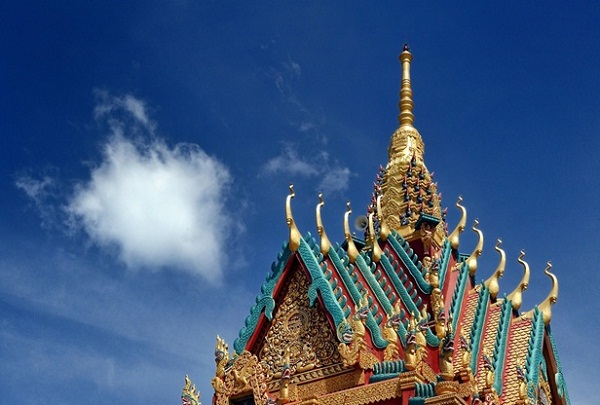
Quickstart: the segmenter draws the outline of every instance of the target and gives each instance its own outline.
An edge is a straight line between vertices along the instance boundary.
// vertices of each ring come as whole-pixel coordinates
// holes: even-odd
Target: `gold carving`
[[[401,313],[401,301],[397,300],[390,313],[388,314],[386,322],[382,326],[382,335],[385,340],[389,342],[388,346],[384,349],[384,361],[389,361],[398,360],[400,357],[399,347],[400,343],[397,331],[398,326],[401,321],[400,317]]]
[[[326,367],[341,363],[342,360],[336,349],[337,340],[325,314],[318,305],[310,307],[307,293],[309,286],[309,282],[303,270],[299,267],[291,276],[289,282],[282,293],[282,299],[276,311],[270,327],[265,336],[263,345],[258,351],[261,364],[265,372],[267,381],[281,377],[281,371],[286,362],[289,361],[289,368],[291,376],[319,367]]]
[[[327,255],[331,248],[331,244],[328,238],[323,225],[321,215],[321,207],[325,204],[322,197],[322,193],[319,193],[318,198],[319,198],[319,202],[316,207],[316,213],[317,231],[320,236],[320,247],[322,255]]]
[[[363,296],[355,308],[354,312],[348,319],[352,332],[350,341],[338,344],[338,350],[343,360],[344,365],[348,367],[355,365],[357,361],[362,369],[370,369],[380,361],[369,351],[366,342],[365,329],[364,325],[369,312],[369,304],[367,296]]]
[[[230,396],[246,394],[252,392],[255,405],[267,405],[269,400],[265,380],[265,376],[261,365],[256,356],[245,350],[241,355],[234,359],[230,369],[226,369],[224,378],[215,377],[212,381],[213,388],[215,389],[215,405],[228,405]]]
[[[402,393],[398,378],[388,380],[362,386],[350,391],[341,391],[319,397],[317,402],[321,405],[362,405],[397,398],[401,398]]]
[[[545,300],[537,306],[538,310],[542,313],[544,323],[547,325],[550,323],[552,315],[551,310],[552,305],[556,303],[558,296],[558,281],[556,276],[549,271],[552,267],[551,263],[547,261],[547,265],[544,272],[547,276],[551,278],[552,282],[552,286],[551,290]],[[531,310],[524,314],[523,313],[523,317],[531,319],[533,315],[534,310]]]
[[[186,375],[185,378],[184,388],[183,388],[181,397],[182,405],[201,405],[199,397],[201,395],[196,391],[196,387],[190,380],[188,375]]]

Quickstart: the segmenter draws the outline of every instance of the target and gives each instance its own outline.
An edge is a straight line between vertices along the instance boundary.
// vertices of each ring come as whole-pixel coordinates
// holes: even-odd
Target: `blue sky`
[[[185,373],[200,387],[202,403],[210,404],[215,334],[232,343],[287,235],[284,206],[290,180],[295,183],[294,215],[302,233],[316,233],[314,215],[318,191],[325,193],[324,222],[330,239],[342,241],[345,200],[351,200],[355,216],[365,212],[379,165],[386,163],[389,138],[396,128],[400,67],[397,58],[405,41],[411,44],[415,123],[426,143],[425,161],[437,180],[452,228],[459,219],[453,203],[462,194],[470,220],[478,218],[486,240],[477,279],[482,281],[493,272],[498,260],[492,246],[500,236],[509,259],[500,294],[512,292],[523,271],[515,260],[523,248],[533,273],[523,306],[526,311],[544,299],[551,285],[542,272],[548,259],[560,280],[559,302],[554,306],[552,326],[573,403],[589,403],[595,382],[592,372],[600,351],[592,339],[600,333],[597,312],[599,199],[600,61],[600,8],[592,2],[546,2],[542,7],[526,1],[464,6],[452,1],[429,6],[420,2],[179,2],[4,1],[0,6],[0,387],[3,403],[87,403],[177,404]],[[475,244],[472,231],[466,230],[459,250],[470,254]]]

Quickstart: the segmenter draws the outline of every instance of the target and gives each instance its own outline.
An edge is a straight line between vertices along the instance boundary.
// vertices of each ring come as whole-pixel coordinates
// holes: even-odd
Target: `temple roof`
[[[522,252],[518,259],[524,269],[523,279],[510,294],[501,296],[500,281],[507,260],[499,240],[494,247],[500,257],[498,265],[486,281],[480,284],[475,283],[479,257],[483,250],[484,238],[476,220],[472,227],[479,240],[469,253],[460,253],[460,235],[466,227],[467,213],[460,197],[456,205],[462,216],[454,231],[449,233],[437,189],[424,163],[424,144],[413,123],[410,71],[411,53],[406,45],[400,57],[403,72],[400,96],[399,127],[392,136],[387,167],[380,174],[368,213],[364,241],[351,234],[349,225],[352,212],[349,202],[344,217],[345,241],[333,244],[328,238],[321,219],[321,209],[325,202],[321,194],[316,207],[316,225],[319,242],[308,232],[303,237],[293,217],[292,200],[296,195],[292,184],[285,203],[289,237],[267,276],[234,345],[231,359],[225,342],[218,338],[216,352],[217,371],[213,382],[216,405],[226,405],[231,401],[251,394],[255,404],[284,403],[336,404],[340,402],[362,404],[402,399],[402,403],[487,403],[524,404],[545,398],[551,403],[570,403],[550,328],[552,306],[557,300],[558,281],[547,266],[545,272],[553,281],[552,289],[541,305],[521,314],[522,295],[529,282],[529,267]]]

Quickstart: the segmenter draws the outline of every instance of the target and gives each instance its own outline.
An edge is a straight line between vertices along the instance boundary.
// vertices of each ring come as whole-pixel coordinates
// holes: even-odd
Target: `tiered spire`
[[[399,58],[402,65],[402,73],[398,120],[400,125],[393,135],[388,150],[388,161],[381,185],[377,185],[375,192],[377,196],[381,196],[381,211],[377,214],[380,222],[384,217],[388,227],[397,231],[406,239],[410,241],[422,236],[422,232],[414,232],[423,228],[423,223],[428,232],[432,233],[435,244],[439,247],[446,235],[442,221],[442,213],[440,207],[440,197],[437,192],[437,185],[432,180],[432,175],[428,171],[423,161],[424,145],[421,136],[413,124],[414,122],[412,92],[410,74],[410,64],[413,58],[406,44]]]

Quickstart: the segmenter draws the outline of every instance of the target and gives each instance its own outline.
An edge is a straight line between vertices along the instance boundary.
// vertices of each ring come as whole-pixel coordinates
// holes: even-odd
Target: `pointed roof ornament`
[[[551,306],[555,304],[557,300],[558,296],[558,280],[556,276],[549,271],[552,267],[551,262],[547,262],[547,265],[544,272],[547,276],[551,278],[552,282],[552,286],[551,290],[545,300],[537,306],[538,310],[542,313],[544,323],[547,325],[550,323],[552,315],[551,310]],[[531,310],[521,316],[528,319],[533,317],[534,310]]]
[[[301,235],[297,227],[293,218],[291,207],[291,199],[295,197],[295,191],[294,193],[293,183],[290,183],[289,187],[290,193],[286,198],[286,222],[290,228],[289,241],[288,247],[292,252],[296,252],[299,247],[300,243]]]
[[[412,92],[410,76],[410,64],[413,58],[409,48],[408,44],[404,44],[403,51],[400,55],[399,59],[402,65],[402,76],[399,107],[400,112],[398,118],[400,127],[406,126],[413,127],[414,115],[412,112],[414,105],[412,98]]]
[[[510,300],[514,311],[518,311],[522,304],[522,294],[528,287],[530,276],[530,271],[528,263],[522,260],[525,255],[524,250],[521,250],[518,258],[518,262],[521,263],[524,269],[524,274],[519,284],[514,291],[507,296],[506,299]]]
[[[320,236],[320,250],[323,255],[327,255],[331,248],[331,244],[328,238],[323,225],[321,215],[321,207],[325,204],[322,197],[322,193],[319,193],[318,198],[319,198],[319,202],[316,207],[316,213],[317,231]]]
[[[377,240],[377,236],[375,233],[373,221],[374,221],[374,213],[370,212],[368,218],[369,232],[371,236],[370,238],[372,253],[372,259],[375,263],[379,262],[383,253],[379,245]]]
[[[359,254],[358,250],[355,245],[352,235],[350,231],[349,220],[349,216],[352,212],[351,206],[348,200],[346,206],[346,211],[344,215],[344,228],[345,238],[347,245],[347,252],[350,262],[350,263],[354,263]]]
[[[459,222],[456,227],[448,237],[448,239],[453,249],[457,250],[459,246],[459,242],[460,240],[459,236],[464,230],[466,226],[467,216],[467,212],[465,207],[460,203],[463,201],[462,196],[459,196],[456,205],[461,211],[461,218]]]
[[[506,259],[506,255],[503,249],[500,248],[502,242],[499,238],[494,248],[500,255],[500,262],[492,276],[485,281],[484,284],[489,291],[491,298],[495,300],[499,292],[499,279],[503,276],[505,269]]]
[[[479,222],[476,218],[471,230],[478,234],[478,241],[476,247],[472,253],[466,261],[469,271],[470,276],[474,276],[478,266],[477,259],[482,253],[483,249],[484,238],[482,231],[477,228]]]

